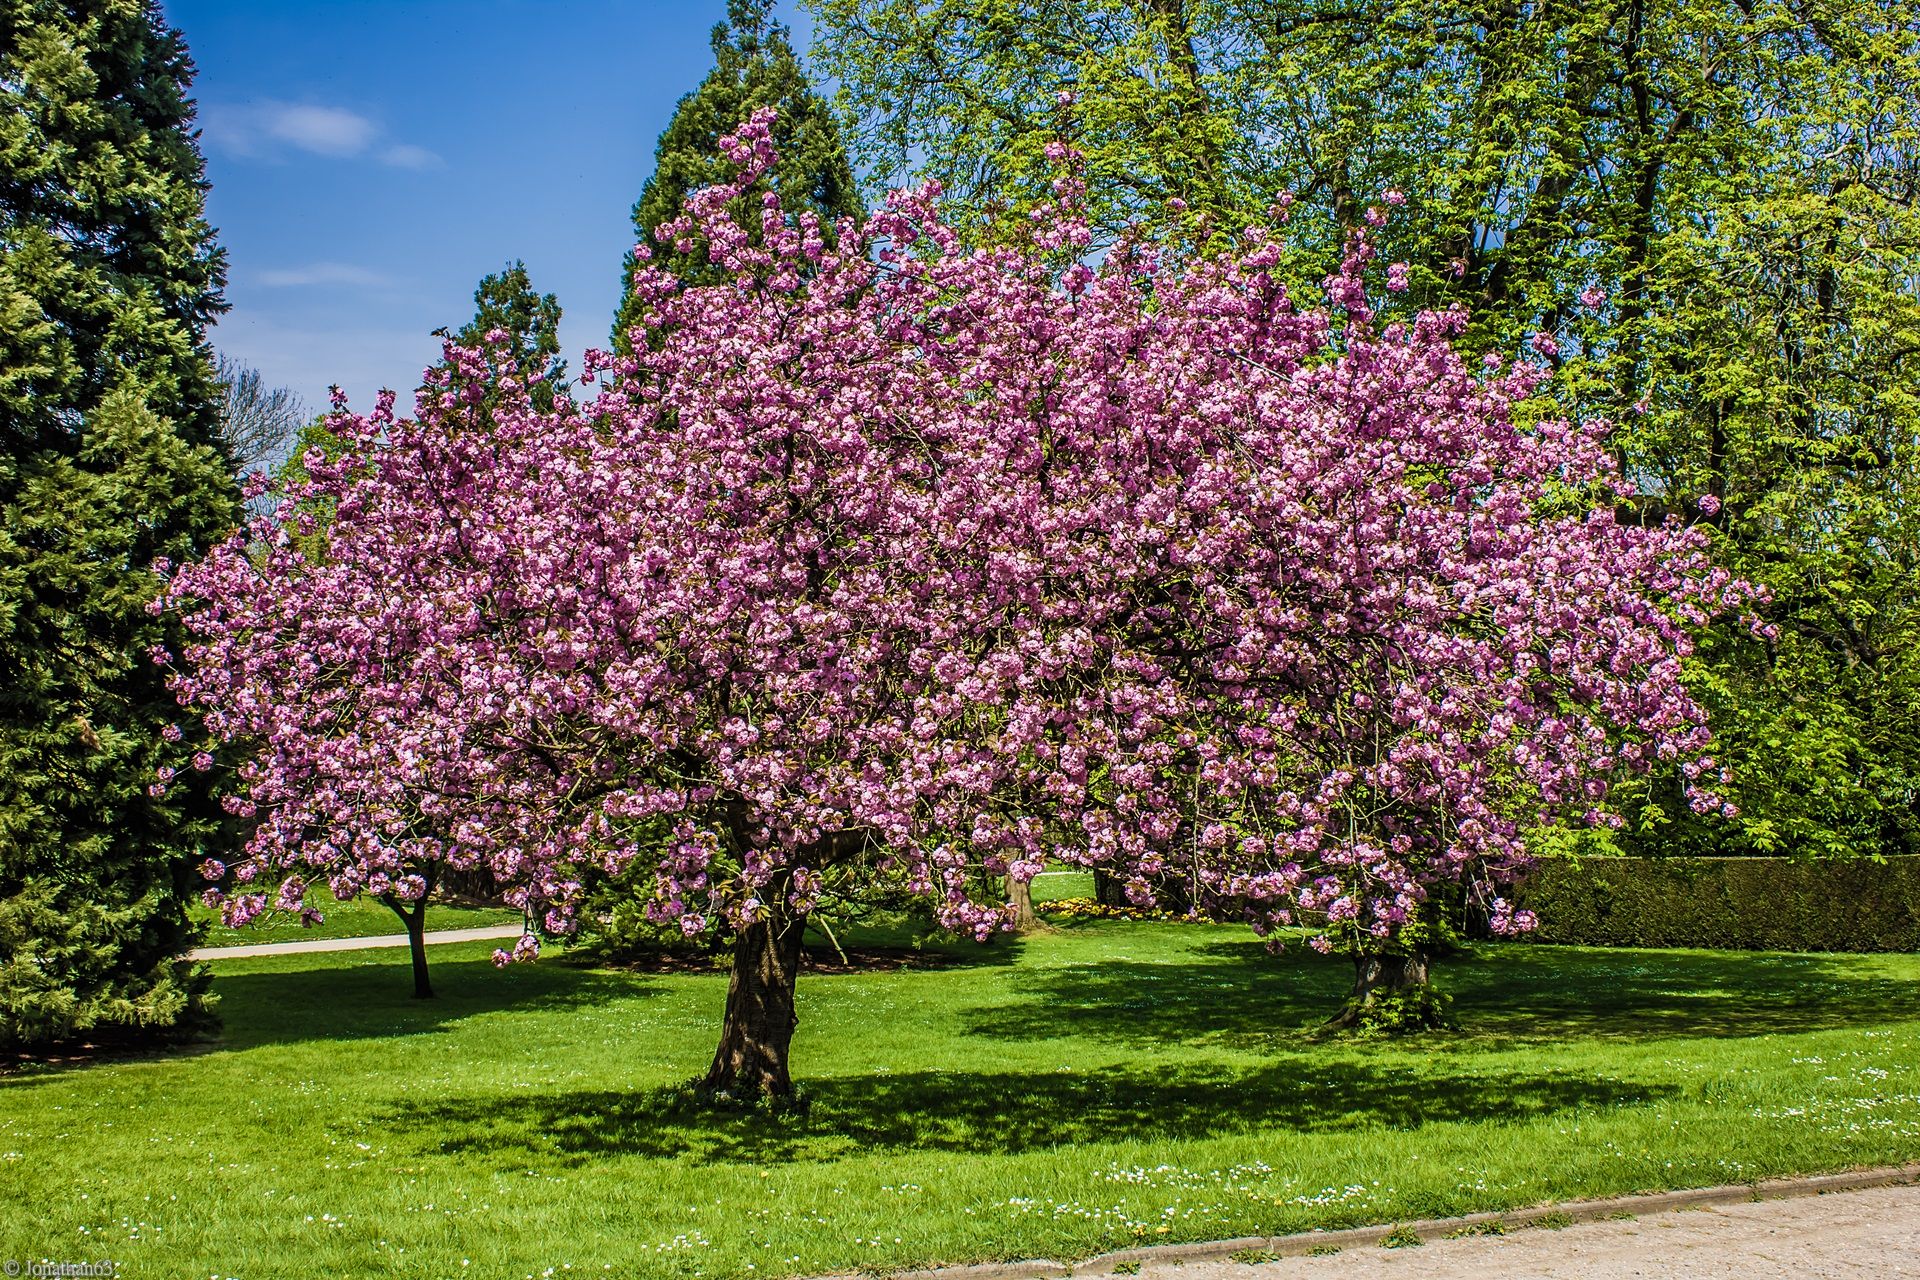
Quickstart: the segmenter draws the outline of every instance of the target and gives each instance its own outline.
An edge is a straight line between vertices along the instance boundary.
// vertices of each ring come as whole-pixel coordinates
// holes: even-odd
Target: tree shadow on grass
[[[1490,943],[1436,964],[1435,983],[1451,997],[1459,1031],[1422,1037],[1423,1047],[1483,1050],[1576,1040],[1639,1042],[1681,1038],[1731,1038],[1876,1025],[1920,1016],[1920,983],[1889,976],[1876,958],[1827,955],[1590,949]],[[1034,971],[1019,1005],[977,1010],[967,1032],[989,1038],[1031,1040],[1086,1038],[1135,1045],[1212,1043],[1258,1049],[1316,1031],[1338,1008],[1352,980],[1351,962],[1297,947],[1271,955],[1258,940],[1220,939],[1191,945],[1175,963],[1113,959]]]
[[[596,1006],[612,1000],[659,995],[661,986],[643,977],[556,963],[519,964],[497,969],[487,958],[430,960],[435,999],[413,998],[410,963],[403,950],[394,959],[301,968],[218,974],[213,988],[224,1024],[223,1047],[242,1048],[299,1041],[364,1039],[435,1032],[474,1015],[498,1012],[554,1012]]]
[[[837,1159],[880,1151],[937,1151],[995,1155],[1093,1143],[1191,1139],[1261,1130],[1326,1131],[1417,1128],[1426,1124],[1498,1117],[1508,1122],[1573,1110],[1647,1105],[1678,1092],[1675,1087],[1570,1073],[1405,1070],[1374,1062],[1329,1061],[1301,1055],[1248,1071],[1206,1067],[1047,1073],[925,1072],[881,1074],[807,1082],[808,1112],[778,1116],[722,1111],[702,1105],[683,1090],[584,1090],[544,1096],[490,1096],[408,1102],[380,1119],[386,1132],[415,1135],[426,1153],[587,1163],[620,1154],[710,1163]]]
[[[1760,953],[1572,948],[1523,943],[1479,946],[1435,970],[1466,1029],[1482,1040],[1527,1043],[1581,1039],[1622,1042],[1694,1038],[1737,1038],[1843,1029],[1920,1018],[1920,982],[1888,974],[1883,957],[1830,954]]]
[[[1312,953],[1269,955],[1259,941],[1205,943],[1177,953],[1180,958],[1160,961],[1104,956],[1075,964],[1036,969],[1023,977],[1021,1003],[974,1009],[964,1027],[968,1035],[1004,1040],[1094,1040],[1141,1045],[1178,1043],[1266,1050],[1303,1029],[1318,1026],[1336,1011],[1351,981],[1351,967],[1328,961]]]
[[[553,964],[516,965],[500,971],[487,959],[431,960],[436,999],[413,999],[410,962],[404,950],[373,952],[318,953],[282,959],[271,968],[216,973],[212,989],[221,1026],[209,1036],[183,1041],[121,1044],[91,1052],[68,1052],[0,1077],[0,1088],[28,1085],[96,1065],[128,1060],[176,1058],[314,1041],[346,1041],[436,1033],[475,1015],[497,1012],[546,1012],[594,1006],[612,1000],[657,995],[660,986],[634,976]]]

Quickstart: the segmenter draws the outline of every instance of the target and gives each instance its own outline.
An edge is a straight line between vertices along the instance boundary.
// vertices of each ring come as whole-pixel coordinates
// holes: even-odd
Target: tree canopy
[[[1382,323],[1366,287],[1372,248],[1358,235],[1329,286],[1332,309],[1298,307],[1277,273],[1278,244],[1184,265],[1125,248],[1090,269],[1070,152],[1030,251],[969,252],[923,192],[899,192],[856,233],[828,247],[810,210],[786,217],[775,194],[750,225],[734,213],[776,157],[766,110],[723,142],[737,178],[694,194],[666,234],[707,248],[732,279],[707,285],[650,265],[635,273],[645,340],[589,369],[599,397],[541,411],[522,390],[489,409],[479,388],[422,397],[420,418],[338,415],[339,457],[309,456],[309,480],[169,588],[192,633],[176,687],[216,737],[251,754],[230,805],[258,825],[238,865],[208,868],[232,923],[295,901],[320,877],[340,893],[424,890],[416,866],[485,866],[548,933],[572,932],[584,868],[650,860],[655,919],[737,936],[733,989],[708,1085],[728,1093],[785,1093],[800,932],[824,895],[888,884],[931,899],[940,924],[984,938],[1012,923],[1010,905],[975,872],[1028,881],[1048,856],[1111,872],[1143,899],[1171,868],[1213,909],[1241,911],[1260,931],[1302,922],[1359,960],[1420,954],[1428,903],[1464,892],[1498,930],[1526,926],[1502,895],[1540,821],[1607,827],[1613,783],[1636,772],[1671,772],[1695,811],[1723,809],[1702,710],[1679,678],[1694,631],[1751,594],[1708,560],[1699,530],[1618,522],[1614,504],[1634,491],[1605,447],[1606,425],[1516,421],[1544,368],[1476,369],[1451,348],[1459,312]],[[483,354],[450,346],[446,386],[480,372]]]

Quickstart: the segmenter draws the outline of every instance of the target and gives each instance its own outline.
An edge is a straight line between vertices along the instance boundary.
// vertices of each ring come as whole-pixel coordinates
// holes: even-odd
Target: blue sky
[[[605,344],[618,296],[621,257],[633,239],[628,213],[652,167],[655,142],[679,97],[693,88],[711,65],[708,30],[724,14],[724,0],[539,3],[530,0],[165,0],[167,19],[183,30],[193,54],[209,179],[208,212],[229,255],[228,312],[211,335],[217,349],[259,368],[270,383],[293,388],[317,411],[335,381],[364,409],[381,385],[409,393],[439,350],[430,330],[466,321],[480,276],[523,258],[538,289],[557,294],[565,311],[561,335],[574,371],[586,346]],[[780,13],[804,45],[806,20],[784,4]]]

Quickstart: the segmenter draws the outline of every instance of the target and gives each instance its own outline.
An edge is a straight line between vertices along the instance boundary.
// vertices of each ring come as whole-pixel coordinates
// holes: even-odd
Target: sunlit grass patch
[[[0,1256],[115,1257],[127,1275],[318,1276],[793,1275],[1032,1256],[1072,1259],[1139,1244],[1288,1234],[1913,1159],[1920,1150],[1920,960],[1495,947],[1442,968],[1463,1029],[1422,1040],[1357,1042],[1317,1032],[1345,986],[1346,966],[1299,951],[1271,958],[1243,930],[1222,926],[1066,921],[1049,933],[989,946],[929,944],[940,962],[804,976],[793,1066],[811,1101],[804,1115],[718,1114],[681,1089],[711,1055],[727,978],[717,971],[634,973],[550,961],[495,971],[479,943],[436,950],[437,1001],[412,1001],[402,953],[358,952],[218,963],[225,1039],[197,1051],[0,1076]]]

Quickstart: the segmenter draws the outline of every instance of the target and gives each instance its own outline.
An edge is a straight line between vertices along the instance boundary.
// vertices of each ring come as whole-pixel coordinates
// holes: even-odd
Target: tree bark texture
[[[703,1085],[707,1090],[737,1099],[788,1097],[793,1093],[788,1054],[797,1021],[795,994],[806,918],[780,905],[737,936],[721,1038]]]

